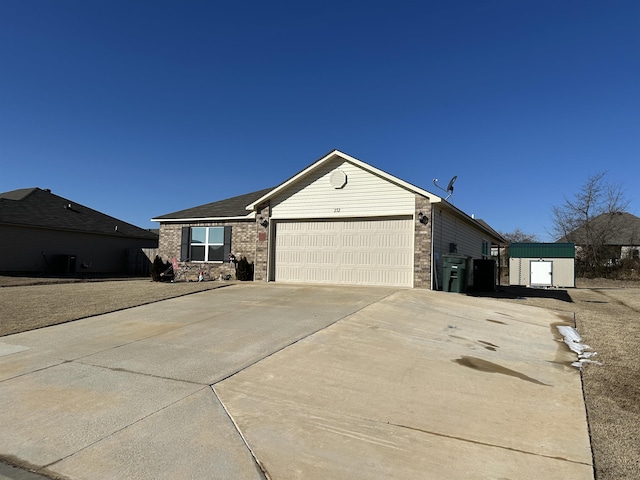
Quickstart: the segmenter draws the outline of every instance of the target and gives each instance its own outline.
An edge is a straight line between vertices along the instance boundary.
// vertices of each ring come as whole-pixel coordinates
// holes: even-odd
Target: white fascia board
[[[351,156],[337,150],[334,150],[329,153],[300,172],[278,186],[265,195],[246,207],[247,210],[255,210],[256,206],[283,190],[323,164],[337,157],[354,164],[367,171],[398,185],[430,199],[431,203],[438,203],[442,201],[442,198],[434,194],[402,180]]]
[[[186,223],[200,221],[222,221],[245,220],[255,220],[255,213],[250,214],[245,216],[229,217],[204,217],[186,218],[164,219],[153,218],[149,221],[155,222],[164,223]]]
[[[447,201],[443,199],[442,204],[442,206],[456,213],[465,219],[469,220],[473,223],[475,223],[475,219],[454,205]]]

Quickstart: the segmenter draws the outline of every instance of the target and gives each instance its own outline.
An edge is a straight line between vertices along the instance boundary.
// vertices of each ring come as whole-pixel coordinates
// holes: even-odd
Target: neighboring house
[[[254,265],[254,281],[397,286],[440,289],[442,284],[443,256],[452,252],[473,259],[489,258],[492,244],[505,244],[505,240],[485,223],[474,219],[439,196],[408,183],[335,149],[276,187],[152,218],[160,224],[160,254],[165,261],[175,257],[194,273],[202,271],[212,279],[233,272],[234,265],[228,261],[231,253],[239,260],[243,256]]]
[[[559,242],[572,242],[576,244],[576,254],[580,256],[580,251],[589,243],[604,247],[603,261],[609,264],[615,264],[622,259],[640,259],[640,218],[626,212],[603,213],[592,220],[589,225],[584,225],[563,237]]]
[[[26,188],[0,194],[0,271],[7,272],[89,273],[112,274],[133,273],[128,269],[131,256],[143,248],[158,248],[158,235],[109,216],[39,188]]]
[[[509,247],[509,285],[518,285],[530,287],[575,287],[575,245],[571,243],[512,243]]]

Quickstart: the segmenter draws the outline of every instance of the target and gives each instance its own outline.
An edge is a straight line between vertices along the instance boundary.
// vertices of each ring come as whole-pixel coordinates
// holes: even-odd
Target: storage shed
[[[532,287],[575,287],[575,243],[511,243],[509,249],[509,281],[511,285],[518,285]]]

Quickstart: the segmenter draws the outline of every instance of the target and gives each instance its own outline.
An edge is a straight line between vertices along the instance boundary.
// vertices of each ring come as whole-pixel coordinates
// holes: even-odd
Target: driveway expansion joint
[[[30,375],[34,373],[40,372],[46,370],[57,367],[64,364],[73,362],[70,360],[55,359],[57,360],[61,360],[57,363],[32,370],[27,371],[14,376],[5,378],[0,380],[0,384],[1,383],[19,378]]]
[[[225,404],[217,394],[213,386],[209,386],[213,394],[220,404],[224,410],[227,416],[234,426],[234,427],[241,439],[254,461],[256,465],[266,480],[272,480],[266,468],[253,451],[235,420],[228,410]]]
[[[187,380],[157,375],[151,374],[149,373],[139,372],[119,367],[111,367],[103,365],[98,364],[88,363],[77,361],[71,363],[77,363],[83,365],[109,370],[115,372],[127,373],[152,378],[177,382],[182,383],[190,384],[205,387],[210,386],[206,383],[196,382],[191,380]]]
[[[395,294],[397,292],[392,292],[376,300],[371,301],[365,305],[341,317],[330,323],[295,340],[290,343],[279,348],[259,359],[217,380],[209,385],[213,388],[217,384],[222,382],[261,362],[301,342],[306,339],[311,337],[322,331],[323,331],[343,321],[374,304],[387,298]]]
[[[112,437],[149,418],[186,399],[200,392],[207,387],[203,386],[204,387],[188,394],[147,414],[126,425],[121,428],[117,429],[102,437],[92,442],[85,445],[81,448],[52,462],[42,466],[40,470],[45,470],[52,466],[57,464]]]
[[[506,446],[488,443],[457,436],[449,435],[441,433],[408,426],[389,422],[383,422],[377,421],[379,423],[383,423],[388,425],[423,433],[430,435],[466,442],[478,445],[506,450],[518,453],[540,457],[567,462],[575,464],[588,466],[592,467],[592,464],[573,460],[562,457],[542,454]],[[377,422],[374,420],[369,420],[370,421]]]

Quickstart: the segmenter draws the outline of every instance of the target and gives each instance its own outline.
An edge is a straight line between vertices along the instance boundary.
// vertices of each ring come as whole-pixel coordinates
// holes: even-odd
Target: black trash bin
[[[76,255],[58,255],[54,262],[54,269],[55,273],[60,274],[71,274],[76,272]]]
[[[473,259],[473,290],[480,292],[491,292],[496,290],[496,262],[492,259]]]

